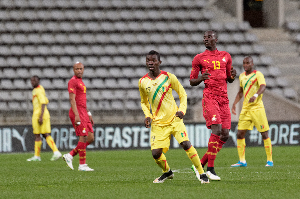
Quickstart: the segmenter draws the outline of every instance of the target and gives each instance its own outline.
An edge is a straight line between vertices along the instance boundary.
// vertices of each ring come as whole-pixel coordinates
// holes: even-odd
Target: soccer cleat
[[[94,169],[91,169],[91,168],[86,165],[88,164],[80,164],[78,168],[78,171],[94,171]]]
[[[74,170],[72,163],[73,157],[69,154],[64,154],[63,156],[63,160],[66,162],[68,167],[72,170]]]
[[[53,154],[52,158],[49,160],[54,161],[55,161],[59,159],[59,158],[63,156],[62,155],[59,151],[58,153]]]
[[[239,161],[238,163],[230,165],[232,166],[230,167],[247,167],[247,163],[246,162],[244,163]]]
[[[218,177],[214,171],[210,172],[212,171],[207,171],[206,173],[209,179],[212,180],[220,181],[221,179],[219,176]]]
[[[210,183],[208,178],[206,174],[204,173],[200,175],[198,171],[194,165],[192,165],[191,169],[193,170],[195,174],[197,179],[202,183],[200,184],[209,183]]]
[[[34,156],[28,159],[26,160],[29,161],[41,161],[41,158],[36,156]]]
[[[264,166],[269,167],[273,167],[273,161],[267,161],[267,164]]]
[[[155,183],[162,183],[167,179],[173,179],[174,174],[173,173],[170,169],[168,172],[164,173],[158,178],[157,178],[152,182]]]

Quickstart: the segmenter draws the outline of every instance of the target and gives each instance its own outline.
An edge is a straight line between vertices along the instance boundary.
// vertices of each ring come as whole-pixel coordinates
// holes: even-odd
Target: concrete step
[[[284,30],[282,29],[271,29],[259,28],[255,28],[250,30],[251,33],[255,34],[260,41],[275,41],[273,42],[282,41],[286,41],[290,39],[290,36],[288,32],[284,32]]]
[[[267,52],[270,53],[277,53],[286,52],[290,52],[292,53],[297,51],[297,46],[291,42],[286,40],[282,40],[284,41],[279,41],[275,42],[271,41],[262,41],[259,43],[265,47]]]

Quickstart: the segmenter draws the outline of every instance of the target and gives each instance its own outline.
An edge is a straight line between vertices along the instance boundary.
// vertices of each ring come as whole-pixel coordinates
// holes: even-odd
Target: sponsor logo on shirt
[[[222,61],[226,62],[226,60],[224,56],[222,60]]]

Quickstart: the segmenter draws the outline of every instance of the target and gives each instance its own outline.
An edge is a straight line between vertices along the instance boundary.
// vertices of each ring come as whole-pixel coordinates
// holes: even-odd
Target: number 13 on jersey
[[[214,70],[219,69],[220,69],[220,62],[218,61],[212,61],[212,62],[214,65]]]

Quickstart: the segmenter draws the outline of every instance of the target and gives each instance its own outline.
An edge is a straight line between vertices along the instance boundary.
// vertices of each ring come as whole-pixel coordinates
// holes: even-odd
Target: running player
[[[69,116],[73,126],[75,129],[76,135],[80,137],[77,146],[70,153],[63,155],[63,158],[66,162],[69,168],[73,170],[74,169],[72,163],[73,157],[79,153],[79,164],[78,171],[95,171],[86,165],[86,147],[94,141],[93,126],[93,120],[91,112],[87,109],[86,102],[86,88],[82,80],[84,70],[84,66],[81,62],[76,62],[73,67],[74,75],[69,81],[68,84],[69,98],[71,106],[69,113]]]
[[[196,55],[192,62],[192,70],[190,76],[190,86],[196,86],[204,81],[205,87],[203,93],[202,108],[203,106],[203,115],[206,121],[206,127],[212,130],[212,132],[208,144],[208,150],[202,158],[201,161],[203,168],[208,162],[206,175],[212,180],[222,180],[216,173],[214,169],[214,162],[217,154],[221,149],[223,145],[227,140],[229,136],[229,130],[231,127],[231,116],[227,91],[227,82],[232,83],[236,75],[236,70],[232,68],[232,60],[230,54],[225,51],[218,51],[216,47],[217,39],[217,33],[214,31],[206,31],[203,40],[204,44],[207,49],[202,53]],[[202,75],[198,76],[200,71]]]
[[[159,53],[153,50],[148,53],[146,57],[146,65],[149,71],[148,73],[139,80],[139,89],[141,97],[141,103],[142,109],[145,115],[145,127],[150,128],[151,121],[152,119],[151,132],[151,148],[153,157],[158,166],[162,169],[163,173],[160,177],[156,178],[152,183],[162,183],[167,179],[171,179],[174,175],[168,164],[164,154],[168,151],[170,143],[171,135],[173,135],[183,148],[193,164],[193,168],[198,171],[196,175],[197,179],[203,183],[210,183],[202,168],[199,157],[196,150],[191,144],[189,140],[185,126],[182,119],[186,113],[187,103],[187,96],[185,90],[176,77],[176,76],[168,72],[162,71],[160,69],[161,62]],[[178,108],[172,94],[172,88],[178,93],[180,101],[180,107]],[[150,109],[151,104],[152,114]]]
[[[252,130],[254,125],[261,134],[264,141],[264,145],[267,157],[267,163],[265,166],[269,167],[273,167],[272,152],[272,148],[271,141],[268,135],[269,126],[264,107],[262,99],[266,86],[265,79],[263,75],[260,71],[254,70],[254,65],[253,60],[251,56],[246,56],[243,61],[243,65],[245,72],[239,76],[240,84],[240,88],[237,94],[234,102],[232,108],[232,113],[236,116],[236,105],[244,96],[243,106],[239,117],[237,139],[237,147],[239,158],[239,162],[230,166],[235,167],[246,167],[247,165],[245,157],[245,135],[248,130]]]

